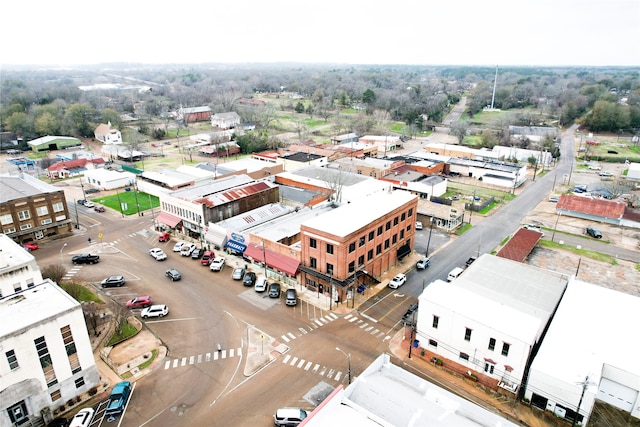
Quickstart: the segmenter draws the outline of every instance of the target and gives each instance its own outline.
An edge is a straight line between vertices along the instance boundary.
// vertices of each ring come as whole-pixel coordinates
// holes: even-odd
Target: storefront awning
[[[162,212],[156,217],[156,221],[157,221],[168,226],[172,228],[174,228],[181,222],[181,218],[177,217],[166,212]]]
[[[268,266],[292,276],[296,275],[300,263],[299,260],[294,258],[283,255],[268,249],[264,249],[264,253],[262,246],[251,244],[249,244],[244,252],[244,256],[249,257],[258,262],[264,262],[265,258],[267,266]]]
[[[205,236],[205,240],[210,243],[220,248],[224,247],[227,240],[227,232],[226,228],[217,225],[212,223],[210,223],[207,229]]]

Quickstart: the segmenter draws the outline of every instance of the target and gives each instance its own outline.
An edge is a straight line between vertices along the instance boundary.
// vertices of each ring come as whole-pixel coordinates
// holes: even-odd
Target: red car
[[[170,234],[165,232],[160,235],[158,239],[159,242],[168,242],[170,239]]]
[[[214,252],[212,251],[205,251],[203,255],[201,260],[200,261],[202,265],[209,266],[213,260],[215,256]]]
[[[99,212],[105,212],[105,208],[102,206],[95,206],[94,209],[94,211]]]
[[[24,244],[24,248],[30,251],[37,250],[38,248],[38,244],[34,242],[28,242]]]
[[[152,300],[150,296],[140,296],[126,302],[126,307],[131,309],[136,308],[144,308],[148,307],[152,305]]]

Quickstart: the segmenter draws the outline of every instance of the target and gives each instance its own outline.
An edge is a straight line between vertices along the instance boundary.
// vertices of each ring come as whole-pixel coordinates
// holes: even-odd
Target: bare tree
[[[96,303],[92,301],[82,303],[83,312],[86,323],[89,331],[93,331],[94,336],[98,337],[97,329],[99,322],[99,311]]]
[[[113,307],[113,313],[115,324],[115,330],[117,334],[121,334],[124,326],[127,322],[128,314],[129,316],[129,311],[124,306],[116,303]]]
[[[41,271],[43,278],[48,278],[57,283],[60,283],[62,279],[66,274],[66,270],[64,266],[57,264],[53,265],[49,265],[43,268]]]
[[[454,123],[452,123],[449,133],[457,137],[458,138],[458,142],[461,143],[466,135],[469,127],[467,122],[465,121],[458,121]]]

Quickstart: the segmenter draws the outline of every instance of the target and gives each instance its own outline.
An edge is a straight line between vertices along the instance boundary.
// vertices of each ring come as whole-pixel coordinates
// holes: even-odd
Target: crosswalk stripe
[[[296,337],[293,333],[289,332],[287,335],[292,339],[296,339]]]
[[[218,360],[219,356],[219,352],[217,352],[213,354],[214,358],[214,360]]]
[[[334,379],[337,381],[339,381],[341,376],[342,376],[342,373],[340,372],[338,372],[335,377]]]
[[[281,337],[285,342],[289,342],[290,340],[284,335],[281,336]]]
[[[306,334],[309,332],[304,328],[300,327],[299,330],[300,331],[304,334]]]
[[[354,316],[351,314],[349,314],[345,316],[344,319],[348,320],[352,317]]]
[[[174,368],[178,366],[179,360],[180,359],[174,359],[173,368],[174,366]]]
[[[169,368],[171,363],[170,359],[169,361],[168,359],[165,363],[165,367],[164,368],[165,370]]]
[[[373,334],[374,334],[374,335],[379,333],[380,331],[377,329],[376,329],[372,332],[370,333]]]
[[[312,364],[312,363],[313,362],[309,361],[304,368],[305,371],[308,371]]]
[[[206,353],[205,358],[205,359],[207,362],[211,360],[211,353]]]
[[[195,356],[190,356],[189,360],[189,364],[192,365],[195,363]]]
[[[290,365],[290,366],[294,366],[298,359],[298,357],[294,357],[291,362]]]
[[[319,373],[319,375],[324,376],[325,372],[326,372],[327,368],[323,366]]]
[[[332,313],[331,313],[327,316],[329,317],[333,318],[331,319],[334,320],[338,319],[338,316],[336,314]]]
[[[181,366],[185,366],[186,364],[186,362],[187,358],[185,357],[183,357],[181,362]]]
[[[303,359],[301,359],[297,366],[297,368],[301,368],[305,362],[305,360]]]
[[[368,323],[363,323],[360,327],[360,329],[362,329],[366,327],[367,325],[368,327]]]
[[[370,326],[364,330],[367,332],[368,332],[374,328],[373,326]]]
[[[198,355],[197,360],[197,362],[198,364],[202,363],[202,355]]]
[[[326,376],[327,378],[331,379],[335,371],[334,369],[330,369]]]
[[[353,318],[349,319],[349,322],[353,323],[354,322],[358,320],[358,318],[356,317],[351,317]]]
[[[314,368],[313,368],[312,372],[316,373],[318,370],[320,366],[319,364],[315,364]]]
[[[315,322],[317,324],[320,326],[323,326],[323,324],[320,320],[316,319]]]
[[[284,359],[283,360],[283,364],[286,364],[291,357],[290,355],[286,355]]]
[[[234,357],[234,349],[230,349],[229,352],[229,357]]]

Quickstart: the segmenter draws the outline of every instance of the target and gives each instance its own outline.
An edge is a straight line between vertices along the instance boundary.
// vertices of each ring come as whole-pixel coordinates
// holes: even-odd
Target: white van
[[[447,282],[450,282],[454,280],[461,275],[464,270],[464,269],[460,267],[457,267],[452,270],[449,273],[447,277]]]

